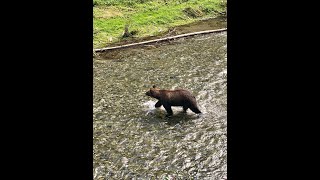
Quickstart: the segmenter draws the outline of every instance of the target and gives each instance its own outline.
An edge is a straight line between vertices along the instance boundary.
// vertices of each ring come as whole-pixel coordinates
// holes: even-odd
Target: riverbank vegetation
[[[94,7],[93,8],[94,27],[93,40],[94,48],[99,48],[108,46],[110,44],[115,43],[130,38],[138,38],[158,35],[167,32],[171,29],[176,26],[182,25],[208,18],[213,18],[222,15],[226,15],[227,1],[225,0],[93,0]]]

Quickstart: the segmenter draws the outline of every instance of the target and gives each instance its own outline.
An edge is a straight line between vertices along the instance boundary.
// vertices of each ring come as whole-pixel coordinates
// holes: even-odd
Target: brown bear
[[[161,107],[162,104],[167,112],[167,116],[171,116],[173,113],[171,107],[172,106],[183,106],[183,110],[185,113],[189,107],[193,112],[197,114],[201,113],[201,112],[198,107],[197,104],[195,97],[188,91],[183,89],[167,90],[162,90],[158,88],[154,85],[152,89],[151,87],[150,90],[146,92],[146,95],[155,98],[159,100],[155,105],[156,109],[157,108]]]

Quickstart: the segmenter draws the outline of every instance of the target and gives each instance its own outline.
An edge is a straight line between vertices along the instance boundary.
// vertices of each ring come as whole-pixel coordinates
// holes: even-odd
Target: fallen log
[[[94,52],[102,52],[107,50],[111,50],[123,48],[135,46],[139,45],[143,45],[153,43],[175,39],[190,36],[202,34],[205,34],[219,32],[227,31],[227,28],[222,28],[224,29],[209,30],[196,32],[184,34],[182,34],[174,36],[157,39],[146,41],[135,43],[134,43],[123,45],[111,47],[109,47],[98,49],[94,49]]]

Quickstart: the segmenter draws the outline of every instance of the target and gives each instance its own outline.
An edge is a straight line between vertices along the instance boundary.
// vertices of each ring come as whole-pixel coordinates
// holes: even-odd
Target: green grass
[[[133,37],[143,37],[160,34],[167,31],[171,27],[190,23],[203,18],[213,17],[217,16],[218,12],[222,12],[226,10],[226,0],[166,0],[167,4],[165,4],[165,0],[94,0],[94,35],[93,39],[94,48],[99,48],[104,47],[112,43],[123,40],[122,35],[126,24],[129,24],[129,31],[138,31]]]

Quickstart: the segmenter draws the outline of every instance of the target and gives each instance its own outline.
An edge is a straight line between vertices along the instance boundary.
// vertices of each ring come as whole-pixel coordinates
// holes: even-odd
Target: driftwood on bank
[[[94,49],[94,52],[101,52],[103,51],[117,49],[129,47],[140,45],[143,45],[152,43],[156,43],[158,42],[170,40],[178,38],[190,36],[202,34],[205,34],[217,32],[227,31],[227,28],[222,28],[224,29],[211,30],[196,32],[184,34],[168,37],[157,39],[146,41],[135,43],[123,45],[111,47],[109,47],[98,49]]]

